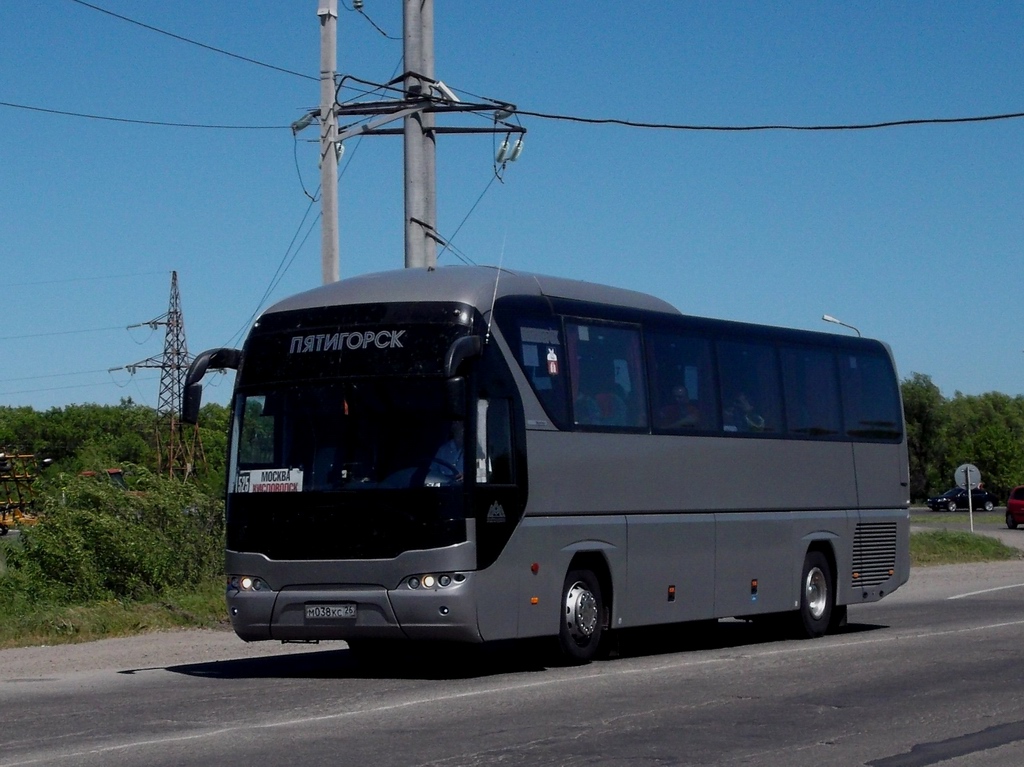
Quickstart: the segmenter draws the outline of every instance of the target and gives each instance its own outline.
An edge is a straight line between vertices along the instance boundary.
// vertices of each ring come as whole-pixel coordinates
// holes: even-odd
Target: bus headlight
[[[227,584],[228,591],[247,592],[269,590],[269,585],[261,579],[255,576],[239,575],[229,576]]]
[[[452,585],[453,581],[460,583],[465,580],[465,576],[455,575],[453,580],[453,575],[448,573],[438,574],[426,574],[411,576],[406,579],[404,583],[409,588],[414,590],[419,588],[434,590],[441,588],[446,588]]]

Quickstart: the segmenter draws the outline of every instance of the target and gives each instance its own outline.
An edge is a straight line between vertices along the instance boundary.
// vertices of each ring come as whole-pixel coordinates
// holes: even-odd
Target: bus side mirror
[[[465,377],[455,377],[447,379],[446,386],[446,417],[451,420],[464,420],[466,416],[467,398]]]
[[[202,380],[209,368],[218,369],[232,369],[237,370],[241,362],[241,351],[237,349],[219,348],[205,351],[196,357],[190,365],[185,377],[181,417],[182,423],[193,424],[198,423],[198,418],[202,395]]]
[[[202,392],[202,386],[201,382],[196,382],[185,386],[183,397],[181,419],[183,423],[193,425],[198,422],[198,416],[201,404]]]

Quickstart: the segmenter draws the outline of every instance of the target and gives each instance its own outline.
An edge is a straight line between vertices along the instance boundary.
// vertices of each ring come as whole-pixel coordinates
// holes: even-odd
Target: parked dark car
[[[1006,524],[1009,529],[1016,529],[1019,524],[1024,524],[1024,485],[1013,488],[1007,501]]]
[[[967,491],[963,488],[957,487],[949,490],[939,496],[928,498],[926,503],[934,511],[968,509],[968,502]],[[999,501],[996,496],[983,488],[977,487],[972,489],[972,501],[973,509],[988,511],[992,511]]]

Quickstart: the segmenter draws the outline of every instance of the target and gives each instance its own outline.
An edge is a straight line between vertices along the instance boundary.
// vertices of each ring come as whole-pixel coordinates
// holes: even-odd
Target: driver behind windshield
[[[450,428],[450,438],[438,448],[434,458],[433,463],[441,467],[442,471],[452,476],[456,482],[462,482],[465,468],[464,443],[464,424],[460,421],[453,421]]]

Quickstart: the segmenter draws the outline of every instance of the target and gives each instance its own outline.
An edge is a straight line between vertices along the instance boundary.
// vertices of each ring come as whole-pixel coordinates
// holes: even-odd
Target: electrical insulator
[[[497,153],[495,160],[496,163],[500,164],[504,162],[508,153],[509,147],[509,140],[507,136],[500,146]]]
[[[353,7],[355,11],[361,12],[363,8],[363,0],[353,0]]]
[[[524,138],[520,137],[515,144],[508,158],[508,162],[515,162],[520,156],[522,152],[523,148],[523,139]]]

